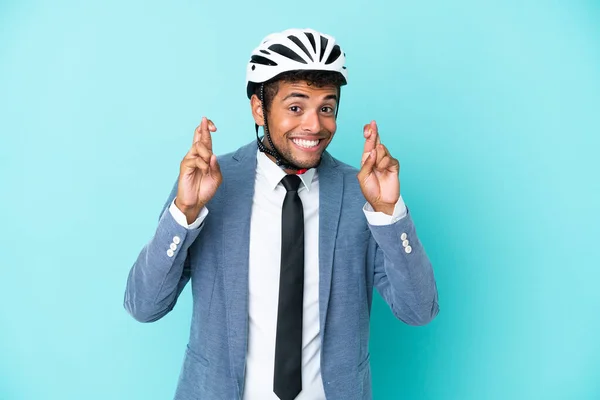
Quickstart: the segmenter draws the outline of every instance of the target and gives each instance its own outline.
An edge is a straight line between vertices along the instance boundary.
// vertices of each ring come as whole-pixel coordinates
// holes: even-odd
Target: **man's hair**
[[[344,78],[338,72],[330,71],[299,70],[297,71],[290,71],[283,73],[264,83],[264,106],[267,112],[269,111],[271,104],[279,89],[279,82],[293,83],[301,81],[305,81],[308,85],[320,88],[325,86],[332,85],[338,88],[338,98],[339,96],[340,88],[344,82]],[[260,98],[260,84],[257,84],[254,93]]]

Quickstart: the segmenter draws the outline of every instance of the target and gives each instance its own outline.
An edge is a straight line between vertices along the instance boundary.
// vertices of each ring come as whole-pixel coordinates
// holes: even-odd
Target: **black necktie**
[[[304,277],[304,222],[302,202],[297,192],[301,181],[297,175],[292,174],[283,178],[282,182],[287,191],[283,204],[282,213],[282,233],[280,279],[275,353],[274,392],[281,400],[293,400],[302,389],[301,367],[302,363],[302,321]]]

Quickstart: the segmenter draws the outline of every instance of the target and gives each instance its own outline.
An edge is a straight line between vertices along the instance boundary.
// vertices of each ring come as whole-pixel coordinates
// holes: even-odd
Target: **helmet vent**
[[[277,66],[277,63],[265,57],[264,57],[257,55],[252,55],[251,60],[251,62],[258,64],[274,66]]]
[[[273,50],[272,51],[290,59],[291,59],[300,63],[307,64],[307,62],[301,57],[293,51],[287,47],[280,44],[274,44],[269,47],[269,50]]]
[[[301,40],[296,37],[296,36],[291,35],[287,37],[305,52],[305,54],[309,57],[312,62],[314,62],[314,60],[308,50],[301,41]]]
[[[305,32],[305,34],[309,40],[312,46],[314,52],[316,52],[316,43],[313,34],[309,32]]]
[[[341,54],[341,51],[339,45],[335,45],[332,50],[325,63],[326,64],[330,64],[337,60]]]
[[[323,57],[328,43],[328,39],[322,36],[320,37],[321,41],[320,57],[319,61],[323,61]]]

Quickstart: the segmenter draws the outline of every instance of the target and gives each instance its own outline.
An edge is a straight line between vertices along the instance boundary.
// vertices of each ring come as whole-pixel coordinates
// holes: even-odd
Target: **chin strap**
[[[263,112],[264,125],[263,128],[267,139],[269,143],[271,148],[267,148],[259,137],[258,132],[259,128],[258,124],[255,124],[257,141],[258,147],[260,151],[270,155],[275,158],[277,165],[284,169],[288,169],[305,172],[306,169],[299,167],[283,157],[276,148],[273,142],[269,133],[267,122],[267,117],[266,110],[264,102],[264,84],[261,83],[260,90],[260,97],[261,105]]]

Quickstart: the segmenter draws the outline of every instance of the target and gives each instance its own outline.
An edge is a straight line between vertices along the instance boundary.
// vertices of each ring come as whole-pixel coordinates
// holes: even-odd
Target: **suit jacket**
[[[124,302],[125,309],[137,320],[144,322],[156,321],[173,309],[182,290],[190,279],[193,299],[193,313],[189,338],[175,396],[175,400],[194,400],[241,399],[244,388],[245,361],[248,336],[248,278],[250,220],[254,190],[257,144],[253,142],[234,152],[218,157],[224,181],[207,207],[210,212],[199,229],[188,230],[175,221],[167,209],[177,193],[176,184],[163,208],[155,234],[141,251],[128,276]],[[319,205],[319,300],[322,378],[327,399],[336,400],[371,399],[371,377],[369,359],[369,321],[374,286],[399,320],[411,325],[424,325],[438,314],[438,297],[432,266],[418,237],[410,214],[393,224],[384,226],[369,226],[362,210],[365,202],[356,177],[358,170],[335,159],[326,151],[318,170],[320,184]],[[405,233],[413,250],[407,254],[400,238]]]

